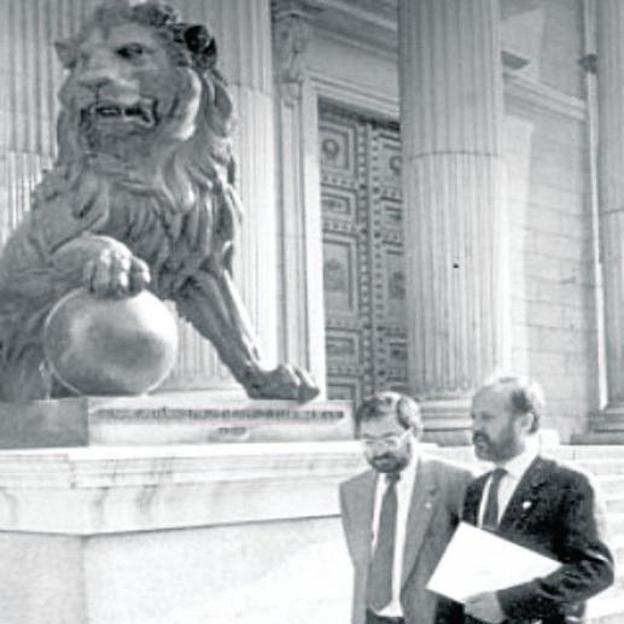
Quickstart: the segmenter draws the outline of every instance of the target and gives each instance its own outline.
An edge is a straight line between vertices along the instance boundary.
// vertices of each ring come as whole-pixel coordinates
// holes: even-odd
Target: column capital
[[[271,0],[271,11],[273,22],[276,23],[283,19],[292,18],[298,18],[309,23],[314,22],[316,18],[323,10],[310,0]]]

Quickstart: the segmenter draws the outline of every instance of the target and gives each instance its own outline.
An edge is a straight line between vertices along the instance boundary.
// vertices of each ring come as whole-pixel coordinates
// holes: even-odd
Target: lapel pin
[[[532,506],[532,502],[529,500],[525,500],[527,501],[523,501],[522,506],[523,510],[527,510],[528,509]]]
[[[431,505],[431,501],[427,501],[425,504],[425,509],[429,510],[430,508],[431,510],[432,503]]]

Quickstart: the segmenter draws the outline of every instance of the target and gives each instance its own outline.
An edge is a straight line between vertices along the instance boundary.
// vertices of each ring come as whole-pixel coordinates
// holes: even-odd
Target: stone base
[[[223,622],[230,624],[344,624],[349,621],[353,574],[339,522],[338,484],[367,467],[358,442],[345,442],[205,445],[18,450],[0,452],[0,611],[2,624],[203,624]],[[573,447],[558,447],[553,456],[570,461],[598,460],[602,475],[623,471],[602,461],[606,453]],[[476,466],[470,447],[429,450],[443,457],[485,470],[490,466]],[[621,621],[624,606],[620,603],[610,611],[591,609],[587,624],[614,624]],[[617,502],[617,490],[611,491],[611,499]],[[612,449],[606,457],[618,458]]]
[[[598,445],[602,446],[609,445],[624,445],[624,431],[617,432],[604,432],[591,432],[576,434],[572,434],[570,443],[574,445]]]
[[[137,397],[85,397],[33,402],[24,404],[0,403],[0,449],[66,447],[97,445],[141,445],[287,441],[352,439],[354,434],[351,406],[349,402],[335,401],[316,401],[303,404],[289,401],[267,401],[221,398],[215,393],[198,391]]]
[[[572,444],[604,445],[617,444],[624,444],[624,404],[616,403],[612,403],[607,406],[602,413],[590,420],[588,432],[573,435],[571,440]]]
[[[223,622],[230,624],[288,623],[307,624],[344,624],[350,617],[351,568],[343,541],[339,518],[327,518],[234,527],[228,526],[174,531],[103,536],[87,538],[25,534],[0,534],[1,569],[6,575],[0,597],[3,623],[8,624],[203,624]]]
[[[339,520],[338,483],[364,468],[360,446],[354,442],[207,445],[133,448],[100,447],[0,452],[0,574],[3,579],[0,602],[2,624],[205,624],[209,622],[297,624],[343,624],[349,620],[352,574]]]
[[[453,447],[472,446],[472,422],[470,416],[470,407],[471,401],[467,399],[450,399],[446,400],[426,401],[420,402],[421,411],[425,429],[423,437],[424,442],[431,442],[443,447]],[[536,442],[541,449],[555,448],[560,445],[559,434],[553,429],[541,428],[535,437]]]
[[[425,430],[423,439],[430,442],[434,442],[442,446],[461,446],[471,444],[470,399],[445,399],[443,400],[422,400],[420,404]]]

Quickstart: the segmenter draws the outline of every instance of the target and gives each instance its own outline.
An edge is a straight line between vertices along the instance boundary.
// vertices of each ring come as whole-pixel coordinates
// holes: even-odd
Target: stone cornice
[[[318,96],[344,104],[369,114],[373,113],[377,116],[382,116],[394,121],[399,119],[399,102],[396,98],[380,93],[374,93],[370,90],[354,82],[335,79],[329,76],[315,72],[311,72],[311,78]]]
[[[339,514],[337,491],[339,482],[355,474],[364,467],[361,450],[356,442],[247,444],[151,447],[91,447],[87,449],[61,449],[10,451],[0,452],[0,530],[85,535],[199,526],[208,526],[304,517],[325,517]]]
[[[308,48],[312,35],[312,25],[320,9],[315,7],[307,0],[273,0],[271,5],[273,29],[274,69],[275,78],[283,97],[292,102],[300,95],[300,85],[306,77]]]
[[[398,0],[349,0],[348,2],[344,0],[314,0],[317,4],[325,9],[343,13],[350,16],[351,18],[367,22],[388,30],[396,32],[397,24]]]
[[[360,0],[348,3],[341,0],[309,0],[321,10],[316,25],[319,30],[335,39],[347,41],[352,45],[359,45],[372,51],[395,56],[398,52],[397,17],[397,0]]]
[[[564,93],[542,82],[524,78],[511,70],[505,70],[504,74],[505,86],[505,95],[518,100],[533,107],[575,119],[581,121],[585,120],[587,113],[586,103],[581,99]]]
[[[150,486],[241,482],[248,481],[259,482],[283,478],[296,479],[303,477],[324,478],[348,470],[360,462],[359,443],[351,441],[324,442],[310,442],[192,445],[95,447],[56,449],[31,449],[0,451],[0,488],[5,489],[35,487],[39,489],[66,489],[76,490],[105,487]]]
[[[510,70],[505,70],[504,75],[504,95],[536,108],[581,121],[586,120],[587,110],[586,103],[581,99],[561,92],[544,83],[524,78]],[[312,77],[320,94],[324,97],[340,102],[346,102],[369,112],[373,110],[391,119],[398,119],[399,113],[399,101],[395,98],[378,94],[374,94],[354,83],[350,84],[343,81],[333,80],[329,77],[313,72]]]

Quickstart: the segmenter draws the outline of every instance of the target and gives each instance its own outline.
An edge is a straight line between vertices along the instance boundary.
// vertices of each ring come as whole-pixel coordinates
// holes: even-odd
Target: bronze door
[[[326,102],[321,102],[319,113],[323,227],[324,283],[328,398],[352,400],[356,403],[374,391],[385,389],[404,391],[407,383],[407,360],[405,314],[404,245],[401,194],[401,156],[398,124],[370,118]]]

